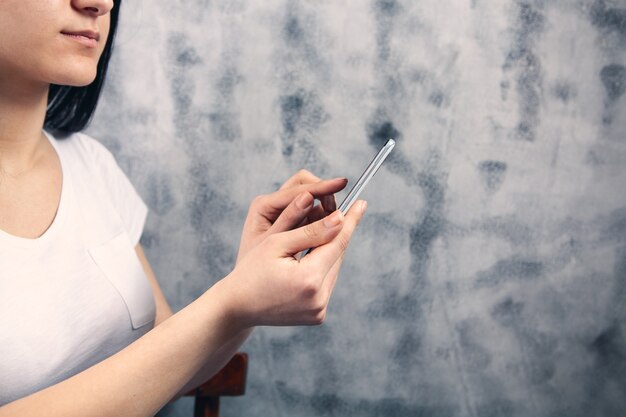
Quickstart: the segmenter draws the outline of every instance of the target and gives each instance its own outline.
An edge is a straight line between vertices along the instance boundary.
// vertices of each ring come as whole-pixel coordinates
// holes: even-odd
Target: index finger
[[[322,179],[316,176],[306,169],[302,169],[288,179],[279,189],[281,190],[287,188],[297,185],[313,183],[320,182]]]
[[[264,215],[273,222],[275,221],[282,212],[296,197],[304,192],[308,192],[318,199],[326,195],[333,194],[342,190],[346,185],[348,181],[344,178],[337,178],[339,179],[325,180],[310,184],[303,184],[289,188],[277,191],[264,197],[264,203],[262,209]]]

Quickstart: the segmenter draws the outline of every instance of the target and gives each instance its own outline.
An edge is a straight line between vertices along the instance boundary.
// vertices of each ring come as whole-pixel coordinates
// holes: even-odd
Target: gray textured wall
[[[248,201],[256,194],[269,192],[301,166],[325,177],[346,175],[353,180],[387,136],[398,138],[396,152],[367,190],[368,212],[353,242],[331,304],[328,322],[319,328],[259,328],[244,348],[252,355],[247,396],[223,401],[224,416],[626,416],[626,124],[626,1],[373,0],[369,1],[135,0],[126,2],[117,49],[103,101],[90,132],[111,148],[152,210],[142,242],[173,307],[178,310],[231,270]],[[191,415],[189,401],[164,409],[162,416]]]

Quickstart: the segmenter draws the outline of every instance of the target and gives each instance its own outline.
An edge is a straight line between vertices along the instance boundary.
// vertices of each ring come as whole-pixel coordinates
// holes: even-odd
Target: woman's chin
[[[82,87],[86,86],[90,84],[95,80],[97,74],[95,70],[75,71],[69,71],[57,77],[54,77],[52,84],[69,86],[76,87]]]

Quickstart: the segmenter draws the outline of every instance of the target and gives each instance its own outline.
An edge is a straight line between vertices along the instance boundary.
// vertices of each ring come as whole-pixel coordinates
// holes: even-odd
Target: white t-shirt
[[[155,314],[155,304],[150,285],[134,249],[141,235],[147,212],[147,208],[108,150],[93,139],[83,134],[74,134],[58,141],[47,134],[60,159],[63,173],[62,193],[55,219],[47,231],[37,239],[20,238],[0,230],[0,406],[54,384],[82,371],[117,352],[153,328]]]

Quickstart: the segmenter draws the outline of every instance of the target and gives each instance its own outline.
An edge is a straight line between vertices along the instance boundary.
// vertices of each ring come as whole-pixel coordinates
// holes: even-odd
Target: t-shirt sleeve
[[[113,206],[121,218],[124,227],[134,246],[138,243],[143,231],[148,211],[147,206],[139,195],[127,176],[120,167],[111,153],[105,146],[93,139],[82,135],[90,142],[89,146],[92,150],[95,164],[101,174]]]

